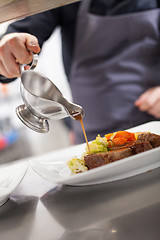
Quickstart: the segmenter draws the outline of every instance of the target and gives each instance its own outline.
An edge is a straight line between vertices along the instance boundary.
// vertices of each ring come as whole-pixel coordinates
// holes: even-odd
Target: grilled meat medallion
[[[139,141],[128,142],[130,143],[125,144],[122,146],[117,147],[113,147],[110,151],[103,153],[87,154],[89,155],[84,156],[85,164],[87,166],[88,170],[113,162],[142,152],[149,150],[153,148],[149,141],[143,141],[145,142],[137,140]]]

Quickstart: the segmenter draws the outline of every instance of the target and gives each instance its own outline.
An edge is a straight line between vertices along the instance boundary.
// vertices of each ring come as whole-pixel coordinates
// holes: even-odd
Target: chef
[[[38,14],[26,18],[13,23],[8,28],[6,34],[0,39],[0,74],[8,78],[6,81],[2,77],[0,82],[8,82],[19,76],[19,64],[29,64],[32,59],[31,51],[38,54],[43,44],[51,35],[56,27],[60,26],[62,37],[62,51],[65,70],[71,89],[74,103],[81,105],[85,111],[84,124],[87,134],[89,140],[94,139],[98,133],[103,136],[106,133],[129,128],[150,121],[159,120],[160,116],[160,37],[159,25],[160,19],[159,1],[153,0],[84,0],[79,2]],[[82,143],[84,139],[80,124],[76,121],[73,121],[73,128],[76,138],[76,143]]]

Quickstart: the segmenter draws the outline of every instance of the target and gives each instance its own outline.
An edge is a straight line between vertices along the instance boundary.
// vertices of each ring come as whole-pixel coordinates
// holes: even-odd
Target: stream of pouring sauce
[[[80,121],[81,126],[83,131],[84,136],[87,146],[89,154],[91,153],[90,150],[90,149],[87,137],[86,132],[84,127],[82,115],[78,112],[74,112],[70,115],[72,115],[74,119]]]

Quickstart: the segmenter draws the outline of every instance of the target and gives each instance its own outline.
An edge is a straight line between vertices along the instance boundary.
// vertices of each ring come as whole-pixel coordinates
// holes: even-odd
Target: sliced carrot
[[[106,134],[105,136],[107,140],[110,140],[113,134],[114,133],[108,133],[110,134]]]
[[[123,138],[119,137],[121,138],[114,138],[113,140],[114,146],[120,146],[127,142],[127,139]]]
[[[125,131],[119,131],[115,134],[114,138],[123,138],[128,140],[126,141],[132,141],[136,140],[135,134],[133,133],[132,133]]]

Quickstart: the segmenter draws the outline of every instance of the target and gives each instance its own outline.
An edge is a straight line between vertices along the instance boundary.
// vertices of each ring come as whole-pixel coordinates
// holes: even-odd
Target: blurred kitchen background
[[[71,145],[71,138],[69,129],[62,119],[57,121],[53,120],[49,121],[50,126],[50,130],[48,133],[42,134],[37,133],[31,130],[24,125],[21,122],[16,115],[15,110],[18,105],[23,104],[20,93],[20,79],[18,79],[12,83],[6,84],[0,84],[0,163],[8,162],[35,155],[43,154],[43,153],[56,150],[67,147]],[[49,79],[53,81],[67,99],[71,101],[71,95],[69,87],[64,71],[62,62],[61,51],[61,44],[60,31],[58,28],[53,34],[49,40],[45,44],[41,52],[36,70],[46,75]],[[0,34],[4,34],[5,30],[10,22],[0,24]]]

